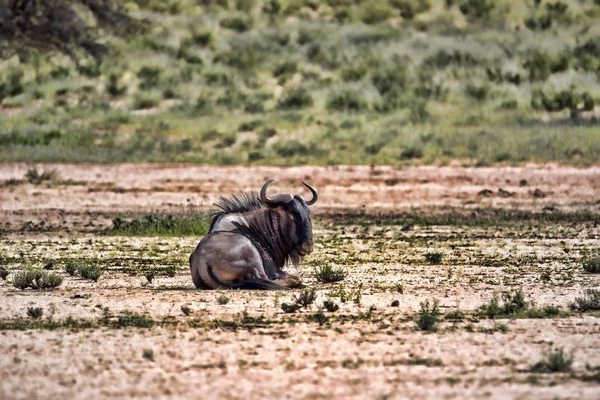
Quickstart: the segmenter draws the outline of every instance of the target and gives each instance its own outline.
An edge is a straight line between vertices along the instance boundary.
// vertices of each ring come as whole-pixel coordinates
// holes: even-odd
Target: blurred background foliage
[[[468,165],[554,161],[587,166],[600,160],[600,0],[527,1],[493,0],[326,0],[139,0],[131,1],[99,0],[8,0],[0,4],[0,161],[137,162],[183,162],[219,164],[369,164],[446,163],[456,158]]]

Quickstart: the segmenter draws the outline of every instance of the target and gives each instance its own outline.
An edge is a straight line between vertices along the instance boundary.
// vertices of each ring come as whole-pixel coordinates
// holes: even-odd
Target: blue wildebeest
[[[312,200],[306,201],[299,195],[281,194],[269,198],[266,193],[272,179],[264,184],[259,195],[254,193],[220,199],[216,204],[220,209],[213,219],[209,232],[200,242],[190,257],[190,265],[193,282],[197,288],[216,288],[223,287],[247,289],[279,290],[298,286],[302,284],[299,278],[286,273],[282,269],[288,261],[297,266],[305,256],[311,253],[313,248],[312,225],[308,206],[315,204],[318,198],[318,192],[306,183],[302,182],[312,193]]]

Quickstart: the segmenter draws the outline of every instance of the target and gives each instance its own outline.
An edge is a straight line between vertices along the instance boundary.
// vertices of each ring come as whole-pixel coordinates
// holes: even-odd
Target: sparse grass
[[[110,235],[139,236],[201,236],[206,234],[210,226],[209,216],[202,214],[190,213],[182,215],[168,215],[152,214],[142,217],[128,220],[118,217],[113,219],[113,227],[105,232]]]
[[[563,348],[555,350],[550,350],[546,353],[545,358],[537,363],[531,368],[531,372],[544,372],[548,373],[563,372],[570,372],[573,360],[573,356],[565,353]]]
[[[600,310],[600,289],[587,289],[583,297],[577,297],[574,302],[569,305],[570,308],[575,311],[585,312],[588,311]]]
[[[223,305],[228,304],[230,300],[228,297],[223,294],[221,294],[217,299],[218,304]]]
[[[591,273],[600,273],[600,255],[595,255],[583,261],[583,268],[586,272]]]
[[[503,293],[502,297],[503,303],[501,303],[495,293],[489,303],[481,306],[478,309],[479,314],[483,316],[491,319],[503,316],[510,316],[526,310],[528,306],[523,293],[520,289],[512,293]]]
[[[28,307],[27,311],[27,315],[33,319],[38,319],[42,317],[43,313],[43,309],[39,307]]]
[[[52,289],[61,285],[63,281],[62,276],[41,270],[33,269],[29,269],[16,273],[13,278],[12,284],[16,287],[23,290],[27,288],[38,289]]]
[[[431,264],[440,264],[443,258],[443,254],[439,252],[428,252],[424,254],[425,259]]]
[[[126,327],[134,327],[151,328],[156,323],[153,319],[137,313],[133,313],[126,310],[123,314],[118,317],[116,321],[106,320],[104,322],[105,324],[113,326],[117,328]]]
[[[419,303],[421,308],[416,317],[415,321],[417,326],[419,330],[430,332],[436,331],[440,316],[439,303],[437,299],[430,304],[429,298],[423,302]]]
[[[346,277],[347,273],[345,269],[332,266],[328,264],[321,266],[313,268],[313,275],[318,282],[325,283],[330,283],[342,281]]]

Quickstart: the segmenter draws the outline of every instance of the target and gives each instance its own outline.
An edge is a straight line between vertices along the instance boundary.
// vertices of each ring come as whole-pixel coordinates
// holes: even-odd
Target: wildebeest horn
[[[268,197],[266,193],[268,186],[275,180],[270,178],[263,186],[260,192],[260,198],[263,203],[267,203],[286,204],[293,200],[292,195],[288,194],[280,194],[272,198]]]
[[[312,193],[313,197],[312,199],[306,202],[306,204],[310,206],[316,203],[318,199],[318,194],[316,190],[311,186],[308,184],[304,182],[302,182]]]

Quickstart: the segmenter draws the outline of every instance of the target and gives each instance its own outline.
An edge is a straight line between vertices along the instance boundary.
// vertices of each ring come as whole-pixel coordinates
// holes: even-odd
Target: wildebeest
[[[209,232],[200,242],[190,257],[190,265],[193,282],[197,288],[215,288],[224,287],[246,289],[278,290],[300,286],[300,279],[281,270],[288,261],[297,266],[313,249],[312,224],[308,206],[315,204],[318,198],[318,192],[307,183],[302,182],[312,193],[312,199],[306,202],[300,195],[282,194],[269,198],[266,192],[273,179],[264,184],[259,195],[254,193],[220,199],[216,204],[220,209],[213,219]]]

